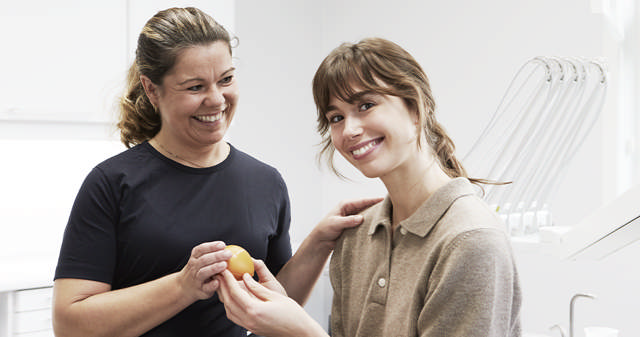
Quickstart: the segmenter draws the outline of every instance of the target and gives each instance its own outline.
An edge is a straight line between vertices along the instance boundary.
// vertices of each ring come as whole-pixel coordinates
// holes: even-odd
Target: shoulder
[[[284,180],[280,172],[274,167],[237,148],[230,144],[233,163],[233,167],[238,173],[243,175],[247,179],[258,181],[255,183],[265,183],[270,182],[285,186]]]
[[[258,170],[262,170],[268,172],[277,173],[277,169],[274,167],[262,161],[242,150],[241,150],[230,144],[229,143],[231,153],[234,157],[234,160],[239,164],[251,169]]]
[[[129,170],[142,170],[153,162],[150,159],[154,157],[152,153],[149,149],[150,145],[146,143],[139,144],[107,159],[96,165],[96,168],[102,171],[106,174]],[[145,163],[145,165],[141,165],[141,163]]]
[[[130,148],[99,163],[90,171],[86,177],[83,185],[86,189],[92,186],[108,186],[109,189],[118,189],[125,185],[131,184],[132,182],[147,179],[158,166],[159,160],[154,160],[154,156],[149,150],[145,148],[145,143]]]
[[[387,197],[385,200],[374,205],[366,209],[359,214],[363,216],[363,223],[356,227],[345,230],[344,235],[346,237],[365,237],[370,234],[370,231],[378,225],[382,226],[382,223],[390,219],[389,199]]]
[[[469,251],[473,254],[485,252],[486,253],[500,251],[510,254],[510,239],[507,233],[505,224],[498,216],[496,212],[489,207],[484,201],[475,195],[467,195],[457,199],[439,221],[435,231],[443,247],[448,251],[455,249],[463,249]]]
[[[380,222],[384,217],[387,205],[386,206],[386,200],[374,205],[360,213],[364,219],[361,225],[351,228],[345,229],[337,240],[334,254],[339,255],[343,254],[356,255],[360,247],[367,246],[369,242],[370,232],[376,225],[383,226]]]
[[[465,195],[455,200],[447,211],[439,221],[447,225],[445,226],[439,226],[449,228],[454,231],[464,232],[479,229],[494,229],[500,231],[505,232],[506,228],[503,221],[499,217],[497,213],[493,210],[481,199],[475,195]]]

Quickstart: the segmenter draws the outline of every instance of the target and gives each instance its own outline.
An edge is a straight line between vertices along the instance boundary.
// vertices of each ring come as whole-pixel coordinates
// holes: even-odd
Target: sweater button
[[[406,235],[408,231],[403,227],[400,228],[400,232],[402,235]]]
[[[378,281],[378,285],[382,288],[385,287],[386,283],[386,280],[384,278],[380,278]]]

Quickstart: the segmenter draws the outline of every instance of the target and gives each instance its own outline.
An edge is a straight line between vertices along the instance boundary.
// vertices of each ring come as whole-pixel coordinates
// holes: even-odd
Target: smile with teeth
[[[359,156],[364,154],[374,147],[374,146],[378,144],[383,140],[380,138],[374,140],[359,148],[352,151],[350,152],[355,156]]]
[[[194,118],[200,121],[205,122],[215,122],[221,119],[223,112],[222,112],[212,115],[208,115],[194,116]]]

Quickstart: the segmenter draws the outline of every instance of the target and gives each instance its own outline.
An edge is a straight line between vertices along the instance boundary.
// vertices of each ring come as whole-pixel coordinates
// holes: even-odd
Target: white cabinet
[[[54,337],[51,318],[52,310],[52,287],[37,288],[12,291],[0,293],[0,337]]]

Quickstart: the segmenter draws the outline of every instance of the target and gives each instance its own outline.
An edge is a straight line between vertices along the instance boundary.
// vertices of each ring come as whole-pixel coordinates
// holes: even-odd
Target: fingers
[[[253,300],[253,301],[257,300],[252,294],[250,297],[247,291],[240,288],[239,283],[229,271],[226,270],[215,277],[220,282],[220,286],[218,290],[218,296],[220,300],[224,305],[227,318],[237,324],[247,328],[247,319],[250,319],[247,313],[247,309],[249,306],[249,301]]]
[[[248,291],[260,300],[267,301],[271,300],[276,293],[270,290],[254,280],[249,274],[245,273],[243,276],[243,280],[246,287]]]
[[[238,306],[242,308],[246,307],[250,302],[252,300],[252,296],[247,292],[246,288],[244,289],[240,285],[241,282],[238,282],[230,271],[226,270],[221,273],[219,277],[220,281],[220,289],[226,305],[227,304],[232,303],[233,305]],[[251,278],[248,274],[244,273],[247,277]]]
[[[231,257],[232,253],[228,250],[224,249],[226,246],[224,242],[218,241],[206,242],[196,246],[192,249],[190,258],[180,273],[180,281],[188,292],[188,294],[197,299],[205,299],[212,296],[220,285],[220,281],[214,277],[223,271],[227,268],[227,260]]]
[[[227,270],[226,270],[216,277],[220,282],[220,287],[219,296],[222,302],[228,301],[230,300],[241,307],[245,307],[251,303],[251,301],[257,299],[263,301],[267,301],[273,296],[274,292],[265,287],[252,278],[248,273],[244,273],[242,281],[237,281],[233,275]]]
[[[227,268],[227,264],[226,262],[233,254],[229,251],[224,249],[225,246],[223,242],[216,242],[204,243],[195,247],[192,251],[192,255],[189,262],[196,271],[195,274],[195,278],[201,282],[205,282],[214,275],[221,272]]]
[[[364,219],[363,215],[358,214],[354,215],[346,216],[340,219],[340,220],[342,227],[346,228],[350,227],[354,227],[362,223]]]
[[[262,282],[268,282],[276,280],[275,276],[271,273],[262,260],[253,259],[254,264],[254,268],[259,280]]]
[[[215,276],[215,280],[217,281],[219,285],[216,291],[218,295],[219,300],[223,303],[225,303],[228,295],[228,287],[225,281],[224,282],[224,277],[220,274],[219,274]]]
[[[223,250],[226,246],[224,242],[220,241],[215,241],[211,242],[206,242],[199,245],[198,245],[192,249],[191,257],[198,258],[199,258],[206,254],[217,251]]]
[[[213,277],[203,283],[202,289],[208,294],[212,294],[219,288],[220,284],[219,280],[214,277]]]
[[[354,215],[344,216],[333,216],[326,219],[327,223],[333,231],[337,231],[337,235],[342,232],[345,228],[349,228],[358,226],[364,221],[364,217],[359,214]]]
[[[377,196],[376,198],[366,198],[355,200],[343,201],[339,207],[341,215],[346,216],[357,214],[385,199]]]

